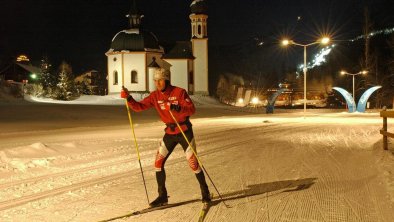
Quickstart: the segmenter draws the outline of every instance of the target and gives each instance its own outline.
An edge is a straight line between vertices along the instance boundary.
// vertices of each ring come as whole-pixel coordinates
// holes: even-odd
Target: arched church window
[[[136,70],[132,70],[131,73],[131,83],[138,83],[138,75]]]
[[[201,25],[198,25],[198,35],[201,35]]]
[[[115,70],[113,73],[113,85],[117,85],[118,83],[118,72]]]

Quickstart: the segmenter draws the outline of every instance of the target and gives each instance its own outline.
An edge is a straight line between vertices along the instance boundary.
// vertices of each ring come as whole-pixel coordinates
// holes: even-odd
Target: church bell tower
[[[207,13],[207,9],[206,0],[195,0],[190,4],[191,12],[189,17],[191,21],[191,32],[192,34],[191,39],[192,43],[193,55],[195,58],[193,62],[194,71],[193,75],[194,81],[194,94],[200,94],[207,95],[209,94],[208,87],[208,44],[207,21],[208,16]]]

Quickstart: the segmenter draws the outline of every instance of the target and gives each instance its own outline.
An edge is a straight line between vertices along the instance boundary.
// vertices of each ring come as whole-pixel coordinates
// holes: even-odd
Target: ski
[[[119,216],[104,220],[98,222],[106,222],[115,220],[120,219],[122,219],[134,216],[143,214],[148,213],[153,211],[166,209],[179,206],[188,204],[200,201],[199,199],[196,199],[192,200],[184,201],[182,202],[172,203],[156,207],[150,207],[140,210],[135,211]]]
[[[203,205],[200,211],[199,218],[198,222],[203,222],[205,218],[205,217],[207,214],[211,205],[210,203],[203,203]]]
[[[212,202],[203,202],[202,204],[203,204],[201,209],[200,211],[199,218],[198,222],[203,222],[212,204]],[[212,192],[210,195],[211,201],[214,199],[214,195]]]
[[[158,210],[162,210],[170,208],[189,204],[198,202],[202,201],[199,199],[191,199],[193,200],[189,200],[180,202],[172,203],[156,207],[150,207],[140,210],[135,211],[122,215],[108,219],[99,221],[100,222],[107,222],[119,219],[124,219],[130,217],[147,213]],[[212,202],[208,202],[210,203],[203,203],[203,205],[200,211],[199,218],[199,222],[203,222],[208,211],[212,204]],[[212,193],[211,195],[211,199],[212,201],[215,197]]]

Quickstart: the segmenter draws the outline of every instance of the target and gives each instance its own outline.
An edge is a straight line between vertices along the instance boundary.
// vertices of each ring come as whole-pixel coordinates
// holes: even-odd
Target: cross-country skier
[[[171,111],[192,146],[196,149],[192,126],[189,117],[195,113],[195,107],[185,89],[170,85],[170,71],[162,68],[155,70],[154,77],[154,82],[157,90],[152,92],[145,98],[139,102],[135,101],[129,93],[126,87],[121,92],[121,97],[127,99],[129,107],[136,112],[146,110],[152,107],[156,109],[162,121],[166,124],[165,133],[157,152],[154,165],[156,170],[156,178],[158,186],[158,191],[159,195],[155,200],[150,203],[150,207],[156,207],[164,205],[168,203],[168,198],[165,184],[166,176],[164,167],[165,163],[177,144],[181,145],[184,151],[190,167],[193,170],[200,185],[203,203],[211,202],[210,195],[204,174],[191,148],[172,118],[169,111]]]

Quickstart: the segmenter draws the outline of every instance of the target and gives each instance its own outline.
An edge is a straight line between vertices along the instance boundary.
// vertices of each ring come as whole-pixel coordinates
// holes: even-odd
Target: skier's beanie
[[[162,68],[161,68],[154,70],[154,80],[164,79],[165,80],[170,80],[170,71],[166,69]]]

